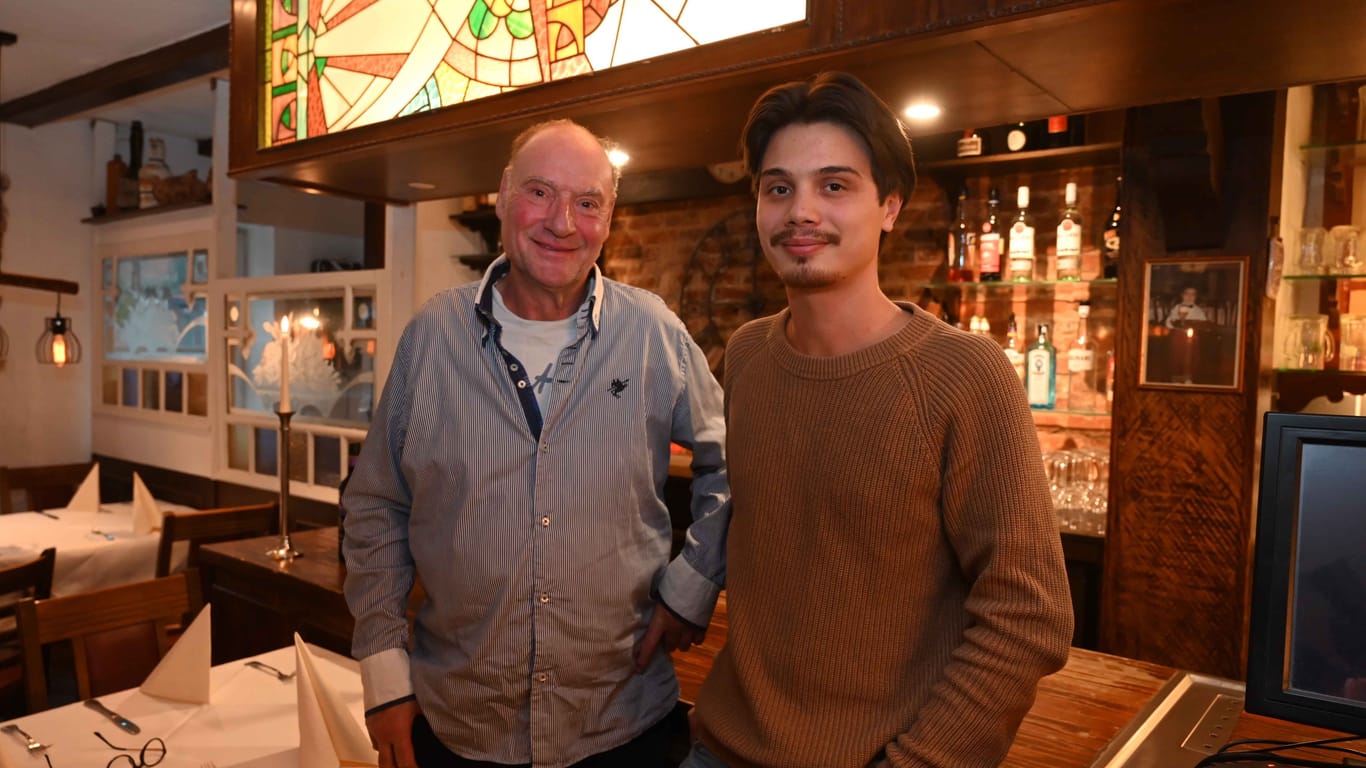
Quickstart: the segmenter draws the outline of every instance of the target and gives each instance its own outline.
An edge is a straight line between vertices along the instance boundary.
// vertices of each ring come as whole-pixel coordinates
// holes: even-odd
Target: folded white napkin
[[[99,471],[99,464],[95,463],[85,479],[66,506],[67,510],[97,511],[100,504]]]
[[[133,472],[133,531],[135,535],[144,535],[161,529],[162,525],[163,513],[157,506],[152,495],[136,472]]]
[[[138,689],[145,694],[170,700],[191,703],[208,703],[210,698],[211,632],[211,604],[206,604],[195,619],[172,646],[156,667]]]
[[[312,653],[297,632],[295,638],[298,674],[296,680],[298,719],[300,738],[299,762],[300,768],[334,768],[378,765],[378,755],[370,745],[367,733],[351,713],[339,695],[331,689],[318,673]]]

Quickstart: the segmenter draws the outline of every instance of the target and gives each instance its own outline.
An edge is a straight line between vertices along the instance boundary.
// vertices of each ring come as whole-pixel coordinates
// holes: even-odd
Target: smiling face
[[[903,202],[896,192],[880,201],[865,145],[851,130],[834,122],[792,123],[774,133],[763,155],[758,176],[756,218],[760,239],[767,259],[789,290],[820,290],[834,287],[859,276],[877,283],[876,263],[881,233],[891,230]]]
[[[562,319],[569,316],[581,302],[588,275],[608,236],[615,197],[612,168],[600,143],[586,129],[570,124],[557,124],[534,133],[513,156],[503,175],[496,209],[502,225],[503,246],[511,265],[510,274],[499,284],[508,307],[527,319]]]

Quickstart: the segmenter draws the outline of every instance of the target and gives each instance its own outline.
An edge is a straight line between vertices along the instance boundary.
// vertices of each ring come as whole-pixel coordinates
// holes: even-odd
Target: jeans
[[[699,741],[694,742],[688,755],[678,768],[729,768],[726,764]]]

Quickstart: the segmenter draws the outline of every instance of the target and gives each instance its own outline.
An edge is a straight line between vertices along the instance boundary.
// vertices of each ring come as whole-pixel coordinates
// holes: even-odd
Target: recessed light
[[[614,148],[608,151],[608,158],[610,163],[617,168],[621,168],[630,161],[630,155],[624,151],[618,148]]]
[[[928,102],[917,102],[907,107],[904,111],[905,116],[910,120],[922,122],[932,120],[940,116],[943,110],[936,104]]]
[[[418,181],[407,182],[407,186],[412,189],[422,191],[428,191],[436,189],[436,185],[431,183]]]

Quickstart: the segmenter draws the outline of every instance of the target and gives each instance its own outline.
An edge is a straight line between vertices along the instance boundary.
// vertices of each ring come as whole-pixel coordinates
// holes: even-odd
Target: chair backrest
[[[17,606],[17,621],[24,657],[26,688],[29,711],[38,712],[49,706],[43,647],[56,642],[71,641],[78,693],[81,700],[138,685],[166,652],[171,643],[166,627],[179,622],[186,612],[197,612],[202,604],[198,573],[191,571],[167,577],[95,591],[43,600],[23,599]]]
[[[159,577],[169,575],[173,543],[187,540],[190,546],[187,562],[187,568],[197,568],[199,548],[202,544],[241,538],[269,535],[278,532],[278,500],[258,504],[181,513],[168,513],[164,515],[156,562],[155,574]]]
[[[89,473],[92,466],[91,462],[73,464],[20,467],[0,467],[0,514],[22,511],[60,508],[66,505]]]
[[[46,548],[36,559],[17,565],[0,568],[0,616],[12,615],[18,599],[25,597],[36,599],[46,599],[50,597],[55,565],[56,548]],[[16,600],[7,604],[1,599],[14,593],[22,593]]]

